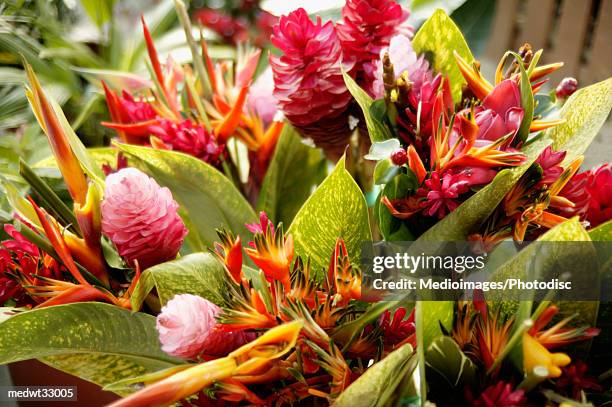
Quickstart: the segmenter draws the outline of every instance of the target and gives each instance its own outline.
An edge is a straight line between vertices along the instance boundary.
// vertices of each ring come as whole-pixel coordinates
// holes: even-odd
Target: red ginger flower
[[[219,328],[216,318],[222,310],[217,305],[201,297],[189,294],[181,294],[175,296],[162,308],[161,312],[157,317],[157,328],[163,351],[171,355],[187,359],[194,359],[200,356],[223,356],[253,339],[251,334],[240,332],[227,332]]]
[[[289,122],[301,130],[302,134],[313,139],[315,143],[333,154],[340,155],[348,143],[349,133],[347,107],[353,98],[345,85],[341,70],[341,65],[343,61],[341,45],[332,22],[323,23],[319,17],[314,24],[309,18],[305,10],[301,8],[281,17],[274,29],[274,34],[271,39],[273,44],[281,50],[283,55],[270,57],[275,86],[274,93],[280,108]]]
[[[159,147],[183,152],[198,158],[212,165],[218,165],[224,152],[224,145],[218,143],[214,135],[209,132],[202,126],[193,122],[188,119],[178,122],[166,119],[158,119],[158,125],[150,126],[150,132],[161,140],[162,143],[157,145]]]
[[[581,361],[576,361],[576,362],[562,369],[563,371],[562,375],[556,382],[556,386],[557,390],[569,395],[575,400],[581,400],[582,391],[587,390],[598,392],[602,392],[603,388],[598,382],[596,378],[587,375],[588,369],[588,365]]]
[[[386,345],[392,348],[395,348],[405,343],[412,343],[414,347],[416,342],[415,319],[414,308],[407,319],[403,320],[407,311],[405,307],[399,307],[393,314],[388,310],[383,313],[380,318],[380,326],[384,333],[383,338]]]
[[[141,268],[145,269],[149,267],[175,258],[188,231],[177,212],[178,206],[168,188],[162,188],[151,178],[137,169],[127,168],[110,175],[106,179],[105,197],[101,205],[102,219],[102,231],[116,246],[120,255],[132,264],[136,259]]]
[[[612,219],[612,164],[607,163],[593,169],[589,172],[587,188],[591,197],[588,208],[586,218],[589,222],[591,227],[597,226],[611,219]]]
[[[376,63],[379,59],[381,51],[388,46],[393,36],[401,34],[411,37],[413,29],[406,23],[410,13],[394,0],[348,0],[342,10],[342,19],[337,26],[338,35],[340,39],[345,57],[353,60],[357,65],[357,69],[363,73],[368,84],[374,79],[376,68]]]

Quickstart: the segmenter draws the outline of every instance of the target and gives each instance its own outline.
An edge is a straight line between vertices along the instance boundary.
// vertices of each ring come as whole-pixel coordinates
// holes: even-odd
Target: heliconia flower
[[[589,205],[587,211],[586,218],[589,222],[591,227],[595,227],[611,219],[612,219],[612,164],[608,163],[599,166],[589,171],[588,179],[586,187],[590,195]]]
[[[525,395],[525,391],[521,389],[514,389],[510,383],[500,381],[486,388],[477,399],[474,399],[469,388],[466,391],[468,405],[472,407],[526,407],[530,405],[528,400]]]
[[[227,332],[219,329],[216,319],[221,310],[217,305],[199,296],[188,294],[180,294],[174,296],[162,309],[158,316],[156,325],[163,351],[171,355],[186,359],[196,359],[199,355],[214,356],[223,356],[253,339],[252,335],[242,332]]]
[[[332,22],[323,23],[319,17],[314,24],[304,9],[300,8],[282,17],[274,28],[274,34],[271,39],[272,43],[283,52],[281,56],[269,56],[275,84],[274,95],[278,101],[278,105],[289,122],[298,128],[304,136],[312,138],[314,143],[335,155],[341,155],[348,142],[350,134],[347,109],[352,97],[345,85],[341,70],[343,57],[341,45]]]
[[[419,189],[418,194],[426,199],[420,204],[426,214],[430,216],[437,216],[440,220],[448,213],[453,211],[459,206],[460,202],[458,198],[462,194],[466,193],[469,189],[469,183],[459,175],[449,172],[442,174],[434,170],[429,179],[425,180],[425,186]]]
[[[252,111],[258,115],[265,125],[269,125],[273,120],[278,109],[277,105],[277,101],[273,94],[274,90],[274,80],[272,70],[269,66],[261,74],[250,87],[247,100],[247,107]]]
[[[475,109],[475,119],[479,129],[477,139],[494,141],[509,134],[512,134],[507,143],[509,145],[520,126],[525,112],[521,106],[520,92],[517,84],[511,80],[504,80],[499,84],[484,98],[482,106]]]
[[[177,212],[178,206],[168,188],[159,186],[156,181],[135,168],[127,168],[110,175],[106,179],[105,196],[101,205],[102,219],[102,231],[116,246],[120,255],[133,265],[136,260],[142,269],[170,260],[175,258],[183,242],[187,229]]]
[[[572,95],[578,88],[578,83],[576,79],[572,77],[567,77],[562,79],[557,87],[555,91],[556,97],[560,99],[565,99]]]
[[[407,72],[413,91],[419,91],[423,83],[432,80],[432,75],[429,69],[429,64],[424,55],[418,56],[412,47],[411,39],[405,35],[395,35],[390,41],[388,49],[382,49],[380,59],[376,61],[376,68],[375,77],[371,86],[371,93],[374,99],[380,99],[384,94],[383,69],[382,59],[385,52],[388,52],[390,61],[393,65],[394,74],[396,79],[405,72]]]
[[[600,333],[599,328],[591,328],[587,326],[575,328],[569,328],[565,326],[574,318],[571,315],[556,323],[551,328],[545,328],[552,320],[554,316],[558,314],[559,310],[556,305],[550,305],[542,312],[534,322],[533,326],[529,329],[528,333],[547,349],[554,349],[575,342],[592,339]]]
[[[218,165],[225,150],[225,145],[218,143],[216,137],[212,134],[203,126],[195,123],[188,119],[177,122],[166,119],[159,119],[157,124],[149,127],[150,133],[159,139],[162,143],[155,146],[168,149],[183,152],[198,158],[212,165]]]
[[[234,283],[239,284],[242,282],[242,267],[243,261],[242,248],[240,236],[235,237],[231,232],[223,230],[217,230],[217,233],[222,243],[215,243],[215,252],[220,259],[222,260]]]
[[[584,391],[601,392],[603,388],[598,381],[596,377],[587,376],[588,370],[588,365],[581,361],[577,361],[563,368],[562,376],[556,381],[555,386],[558,392],[562,394],[567,394],[575,400],[582,400],[582,395]]]
[[[337,25],[338,36],[341,42],[345,58],[350,58],[356,63],[357,75],[363,74],[363,81],[358,79],[358,83],[367,83],[374,79],[377,65],[382,51],[387,47],[394,36],[402,34],[411,39],[413,29],[408,23],[409,11],[393,0],[347,0],[345,5],[342,9],[342,19]]]

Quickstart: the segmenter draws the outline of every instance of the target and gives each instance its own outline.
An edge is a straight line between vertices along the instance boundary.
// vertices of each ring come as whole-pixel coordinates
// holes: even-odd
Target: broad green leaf
[[[379,185],[388,183],[399,173],[400,169],[399,167],[394,165],[389,159],[382,159],[384,160],[378,161],[374,169],[374,173],[373,175],[375,184]]]
[[[161,305],[164,305],[177,294],[189,294],[198,295],[216,304],[221,304],[221,293],[224,271],[223,265],[218,261],[212,253],[195,253],[151,267],[143,272],[131,298],[132,309],[139,309],[149,293],[155,288]]]
[[[470,48],[476,57],[482,55],[490,37],[492,23],[496,13],[496,2],[489,0],[455,0],[451,1],[447,0],[433,2],[452,3],[463,3],[460,7],[456,8],[451,14],[447,9],[446,11],[457,25],[465,38]]]
[[[468,235],[475,231],[495,209],[518,180],[544,149],[551,143],[545,138],[534,142],[523,150],[527,157],[526,162],[521,166],[500,171],[492,182],[466,201],[422,235],[417,241],[424,243],[456,241],[465,241]]]
[[[100,168],[105,164],[107,164],[114,168],[116,166],[118,149],[110,147],[100,147],[98,148],[88,148],[87,153],[91,160],[93,161],[94,165]],[[57,162],[54,156],[50,155],[32,165],[32,168],[57,168]]]
[[[276,224],[281,221],[286,225],[290,225],[297,212],[310,195],[313,188],[323,180],[325,171],[325,160],[322,156],[320,151],[312,148],[303,143],[293,127],[286,123],[280,136],[262,184],[257,206],[258,210],[265,211],[270,219]]]
[[[463,353],[455,341],[451,337],[443,336],[433,342],[431,346],[427,349],[425,357],[427,365],[433,369],[443,377],[453,387],[462,389],[465,385],[471,384],[475,378],[476,371],[476,367],[472,361]]]
[[[119,380],[127,375],[142,374],[180,364],[180,360],[171,357],[161,351],[155,326],[155,317],[141,313],[135,313],[108,304],[98,303],[76,303],[26,311],[14,316],[0,323],[0,364],[35,358],[42,358],[51,365],[100,384]]]
[[[467,0],[413,0],[409,2],[411,15],[410,16],[410,20],[416,26],[417,26],[433,14],[437,9],[441,9],[450,15],[455,10],[460,8]]]
[[[524,66],[520,61],[519,65],[521,76],[520,85],[521,105],[524,111],[524,116],[516,135],[517,139],[523,142],[526,140],[530,132],[530,127],[533,120],[534,110],[534,96],[530,81]],[[513,54],[519,62],[519,54]]]
[[[44,357],[39,360],[54,368],[96,384],[102,387],[115,382],[137,376],[141,376],[150,373],[158,371],[176,365],[142,358],[93,352],[88,352]],[[131,393],[129,388],[109,390],[123,396]]]
[[[589,231],[589,235],[592,241],[612,241],[612,220],[610,220],[590,230]]]
[[[406,376],[411,376],[416,367],[416,359],[411,345],[407,344],[390,353],[383,359],[370,367],[340,395],[332,405],[335,407],[346,407],[365,406],[380,407],[390,405],[389,400],[393,393]]]
[[[456,51],[470,65],[474,59],[472,54],[460,30],[450,18],[443,10],[438,9],[423,25],[416,34],[412,43],[414,50],[419,54],[426,54],[432,63],[435,71],[448,76],[454,101],[459,102],[461,98],[462,86],[466,83],[457,65],[452,51]]]
[[[567,154],[564,162],[568,163],[585,152],[587,148],[597,134],[609,115],[612,107],[612,77],[605,80],[579,90],[566,101],[560,113],[560,117],[566,119],[566,123],[554,127],[546,131],[546,135],[553,141],[553,148],[566,150]]]
[[[309,257],[314,270],[321,278],[323,272],[327,267],[337,239],[342,236],[346,244],[350,258],[354,261],[359,261],[361,250],[361,242],[371,240],[367,205],[362,192],[349,173],[345,168],[345,159],[341,158],[332,173],[331,173],[305,203],[295,217],[288,231],[293,235],[296,253],[304,257]]]
[[[374,101],[343,69],[343,75],[346,86],[361,108],[365,119],[370,139],[373,143],[383,141],[393,137],[389,128],[384,124],[377,120],[371,115],[370,108]]]
[[[217,239],[215,229],[223,227],[227,228],[236,234],[247,236],[248,232],[244,224],[256,222],[257,217],[251,206],[229,180],[221,173],[213,167],[194,157],[178,152],[121,144],[117,144],[118,148],[125,153],[131,165],[136,166],[147,172],[161,185],[169,188],[172,192],[174,198],[181,205],[190,234],[197,238],[191,240],[200,242],[199,247],[193,247],[193,251],[206,251]]]

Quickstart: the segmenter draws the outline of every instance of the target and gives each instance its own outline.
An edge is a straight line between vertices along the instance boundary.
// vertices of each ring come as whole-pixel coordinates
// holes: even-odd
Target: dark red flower
[[[514,390],[512,384],[501,381],[486,388],[477,399],[474,399],[469,390],[466,393],[466,398],[470,406],[475,407],[520,407],[529,406],[528,401],[525,395],[525,391],[521,389]]]
[[[597,226],[611,219],[612,219],[612,163],[605,163],[589,171],[587,185],[587,189],[591,197],[588,208],[586,218],[589,222],[591,227]]]
[[[572,77],[566,77],[560,82],[555,91],[557,98],[561,99],[565,99],[572,95],[578,88],[578,83],[576,79]]]
[[[564,159],[566,155],[566,151],[560,151],[556,152],[549,146],[543,151],[536,160],[536,163],[539,164],[543,171],[542,178],[540,182],[542,184],[550,184],[556,180],[560,176],[564,169],[559,165]]]
[[[562,376],[557,380],[556,385],[557,391],[558,391],[571,397],[575,400],[581,400],[581,395],[582,391],[587,390],[598,392],[604,390],[598,382],[596,378],[587,375],[588,369],[588,365],[581,361],[576,361],[576,362],[562,369],[563,371]]]
[[[379,324],[383,332],[383,340],[386,346],[393,348],[400,344],[404,344],[408,341],[414,345],[415,338],[415,314],[413,310],[406,320],[405,318],[407,311],[405,307],[399,307],[393,314],[388,310],[381,315]]]

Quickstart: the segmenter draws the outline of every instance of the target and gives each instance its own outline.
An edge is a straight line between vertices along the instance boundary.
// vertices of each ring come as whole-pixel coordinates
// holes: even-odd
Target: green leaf
[[[435,340],[427,350],[425,355],[427,365],[440,374],[453,387],[462,389],[465,385],[472,384],[475,378],[476,372],[476,367],[472,361],[463,353],[455,341],[451,337],[443,336]]]
[[[155,288],[161,305],[164,305],[177,294],[189,294],[198,295],[220,305],[222,300],[221,293],[223,285],[223,278],[225,271],[222,265],[212,253],[194,253],[183,257],[151,267],[143,272],[131,298],[132,308],[139,309],[149,293]]]
[[[217,239],[215,229],[223,227],[227,228],[236,234],[247,236],[249,233],[244,224],[256,222],[257,218],[251,206],[229,180],[221,173],[213,167],[194,157],[178,152],[121,144],[117,144],[118,148],[125,153],[130,163],[149,173],[159,184],[169,188],[184,212],[184,219],[189,229],[192,241],[198,242],[198,247],[193,247],[193,251],[206,251]]]
[[[286,123],[280,136],[262,184],[257,206],[258,211],[265,211],[270,219],[276,224],[282,222],[286,225],[290,225],[298,210],[310,195],[313,188],[323,180],[325,173],[325,160],[320,151],[312,148],[303,143],[294,128]]]
[[[142,374],[180,364],[180,360],[171,357],[161,351],[155,326],[155,318],[147,314],[131,312],[108,304],[98,303],[76,303],[26,311],[14,316],[0,323],[0,364],[35,358],[43,358],[46,363],[100,384],[116,381],[129,375]]]
[[[534,113],[534,97],[533,92],[529,78],[523,64],[519,59],[519,55],[513,53],[519,62],[519,66],[521,74],[520,86],[521,104],[524,111],[524,116],[517,133],[517,140],[521,142],[525,141],[529,135]]]
[[[495,209],[518,180],[544,149],[549,145],[550,141],[544,138],[534,142],[523,150],[527,157],[526,162],[521,166],[500,171],[492,182],[462,204],[447,216],[423,234],[417,241],[425,243],[457,241],[465,241],[468,235],[474,232]]]
[[[387,126],[376,119],[371,115],[370,108],[374,101],[343,69],[343,75],[346,86],[361,108],[365,119],[370,139],[373,143],[383,141],[393,137],[391,130]]]
[[[411,376],[416,367],[416,359],[413,355],[413,349],[408,343],[400,348],[390,353],[383,359],[370,367],[339,396],[333,404],[334,407],[343,407],[366,406],[379,407],[391,405],[388,401],[398,386],[406,376]]]
[[[589,233],[590,238],[594,241],[612,241],[612,219],[590,230]]]
[[[491,30],[492,22],[494,18],[496,9],[496,1],[486,0],[464,0],[458,2],[463,4],[451,13],[447,10],[446,11],[457,25],[462,33],[475,56],[482,55],[488,42]],[[443,3],[450,3],[447,0]]]
[[[466,3],[466,0],[412,0],[410,3],[410,21],[413,21],[415,26],[417,26],[432,15],[437,9],[442,9],[449,15]]]
[[[453,51],[456,51],[469,64],[473,63],[474,58],[460,30],[450,18],[443,10],[438,9],[423,25],[416,34],[412,43],[414,50],[419,54],[426,54],[430,57],[435,71],[448,76],[454,101],[459,102],[461,98],[462,86],[466,83],[456,63]]]
[[[568,151],[564,163],[568,163],[585,152],[587,148],[597,134],[609,115],[612,107],[612,77],[605,80],[579,90],[566,101],[560,113],[560,117],[566,119],[566,123],[551,128],[546,131],[546,135],[553,140],[553,148],[557,150],[562,149]]]
[[[311,258],[313,269],[321,278],[323,272],[327,267],[337,239],[342,236],[346,244],[350,258],[357,262],[360,258],[361,248],[361,242],[371,240],[367,205],[362,192],[349,173],[345,168],[345,159],[343,156],[339,161],[332,173],[328,176],[302,207],[293,221],[288,231],[293,235],[296,254]]]
[[[392,180],[398,173],[400,169],[399,167],[394,165],[389,159],[385,159],[378,161],[374,169],[374,173],[373,175],[375,184],[379,185],[386,184]]]

